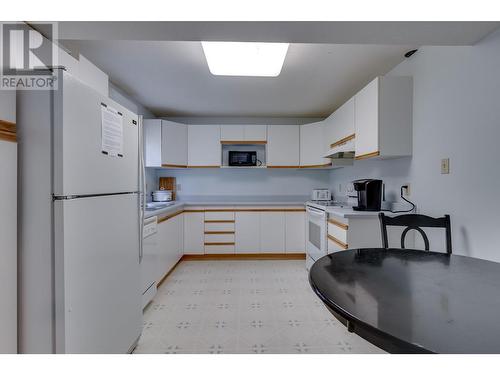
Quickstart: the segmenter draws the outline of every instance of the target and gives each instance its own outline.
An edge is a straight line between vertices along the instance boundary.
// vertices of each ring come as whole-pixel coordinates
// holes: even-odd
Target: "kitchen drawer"
[[[336,252],[347,249],[347,244],[344,242],[330,235],[328,235],[328,240],[327,238],[328,246],[328,253]]]
[[[234,233],[232,234],[209,234],[205,233],[204,240],[205,243],[214,243],[229,242],[233,243],[235,242],[235,238]]]
[[[234,232],[235,230],[235,225],[234,221],[230,222],[205,222],[204,224],[204,228],[205,232],[220,231],[230,231]]]
[[[235,214],[234,216],[234,211],[205,211],[205,221],[224,220],[234,220]]]
[[[328,234],[334,237],[342,242],[347,244],[348,243],[347,236],[347,225],[340,222],[329,219],[328,224]]]
[[[205,243],[205,254],[231,254],[235,253],[235,248],[234,244],[232,245],[218,245],[220,244],[214,245],[206,245]]]

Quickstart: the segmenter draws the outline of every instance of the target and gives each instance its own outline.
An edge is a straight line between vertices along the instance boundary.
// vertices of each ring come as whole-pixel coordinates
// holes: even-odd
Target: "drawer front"
[[[234,220],[235,214],[234,216],[234,211],[206,211],[205,214],[205,221],[222,220]]]
[[[207,243],[219,243],[228,242],[233,243],[235,242],[235,238],[234,234],[206,234],[205,232],[204,242]]]
[[[204,228],[205,232],[221,232],[221,231],[225,232],[230,231],[234,232],[235,230],[235,225],[234,221],[232,222],[216,222],[212,223],[206,222],[204,224]]]
[[[233,245],[205,245],[205,254],[231,254],[235,253],[235,246]]]
[[[328,254],[345,250],[346,249],[333,241],[329,238],[327,242],[328,242]]]
[[[336,238],[346,244],[348,243],[347,238],[347,230],[329,222],[328,223],[328,234]]]

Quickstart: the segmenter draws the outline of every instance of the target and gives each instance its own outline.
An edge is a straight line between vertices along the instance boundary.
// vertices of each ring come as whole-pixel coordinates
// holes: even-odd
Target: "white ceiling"
[[[77,43],[81,53],[107,72],[114,83],[158,116],[252,116],[275,117],[311,117],[328,115],[374,77],[386,73],[403,59],[403,54],[411,47],[393,46],[359,45],[290,44],[281,74],[276,78],[214,76],[210,73],[200,42],[146,42],[124,41],[82,41]]]
[[[83,54],[109,75],[111,81],[158,116],[222,116],[301,117],[327,116],[378,74],[383,75],[404,59],[404,52],[423,44],[472,44],[497,27],[498,23],[451,22],[445,23],[322,22],[316,23],[273,22],[265,23],[236,23],[143,22],[89,23],[61,22],[59,26],[59,33],[64,45],[73,51]],[[281,74],[276,78],[214,76],[210,74],[199,40],[266,41],[282,41],[291,42]]]

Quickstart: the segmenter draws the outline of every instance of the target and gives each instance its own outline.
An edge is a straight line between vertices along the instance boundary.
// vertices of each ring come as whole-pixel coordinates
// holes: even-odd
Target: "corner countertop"
[[[301,196],[189,196],[187,197],[183,197],[172,205],[162,208],[154,210],[145,210],[145,219],[154,216],[171,214],[190,206],[204,207],[217,206],[268,206],[270,207],[303,206],[309,197]]]
[[[356,211],[352,209],[352,207],[345,206],[343,207],[339,207],[333,206],[335,207],[328,207],[326,210],[328,214],[342,218],[377,218],[380,211]]]

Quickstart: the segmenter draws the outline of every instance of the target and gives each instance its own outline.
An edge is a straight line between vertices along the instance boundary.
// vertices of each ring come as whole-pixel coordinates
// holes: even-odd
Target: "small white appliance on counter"
[[[152,198],[153,202],[167,202],[172,200],[172,191],[168,190],[157,190],[152,192]]]
[[[331,193],[329,189],[314,189],[312,193],[311,200],[314,201],[330,201],[332,197],[331,198]]]

